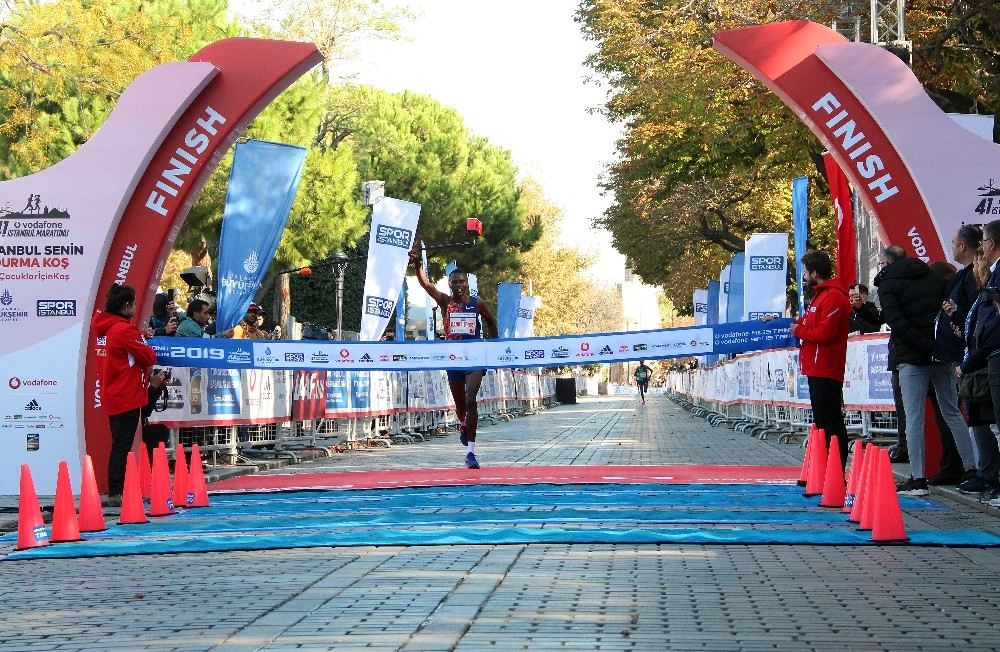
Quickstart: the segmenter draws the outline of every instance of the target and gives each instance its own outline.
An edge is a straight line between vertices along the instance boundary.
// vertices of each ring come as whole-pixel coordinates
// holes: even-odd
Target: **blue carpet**
[[[803,498],[799,487],[784,485],[700,485],[652,484],[634,485],[584,484],[580,485],[489,485],[379,490],[242,493],[213,495],[211,508],[184,511],[140,525],[114,525],[104,532],[87,534],[84,541],[9,553],[4,559],[56,558],[330,546],[578,543],[808,544],[821,545],[870,545],[870,533],[856,531],[840,510],[817,508],[818,498]],[[1000,546],[1000,537],[980,531],[923,531],[908,532],[911,545],[972,546]],[[901,505],[908,512],[951,509],[931,499],[902,498]],[[10,542],[14,533],[0,539]]]

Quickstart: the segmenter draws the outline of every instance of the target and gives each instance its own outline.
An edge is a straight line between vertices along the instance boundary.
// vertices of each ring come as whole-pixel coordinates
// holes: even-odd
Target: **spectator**
[[[108,416],[111,435],[111,445],[108,468],[108,505],[120,506],[124,480],[127,455],[131,451],[140,419],[141,409],[147,402],[147,377],[156,359],[155,351],[147,344],[138,330],[132,323],[135,311],[135,290],[129,286],[112,284],[106,296],[105,309],[94,314],[92,325],[94,335],[105,339],[104,347],[99,352],[97,360],[97,375],[101,390],[101,408]]]
[[[153,336],[173,336],[178,328],[179,322],[176,303],[165,293],[158,293],[154,298],[152,313],[149,324]]]
[[[983,232],[982,250],[989,267],[990,275],[986,285],[980,293],[975,317],[976,323],[972,336],[975,344],[974,348],[979,359],[986,359],[992,403],[995,417],[1000,409],[1000,354],[1000,316],[995,302],[1000,282],[1000,273],[997,262],[1000,258],[1000,220],[996,220],[984,225]],[[995,490],[991,495],[994,506],[1000,506],[1000,497]]]
[[[261,323],[263,311],[255,304],[250,304],[244,317],[235,327],[228,332],[233,339],[267,339],[266,334],[260,330],[259,325]]]
[[[929,386],[933,385],[939,407],[961,454],[964,468],[971,466],[971,443],[966,425],[958,409],[957,400],[956,367],[955,362],[944,362],[935,358],[935,325],[944,297],[945,289],[940,280],[922,260],[906,257],[903,248],[893,245],[883,251],[880,271],[875,278],[885,320],[891,330],[890,340],[894,350],[906,420],[906,441],[912,476],[897,487],[900,495],[921,496],[929,494],[925,469],[925,451],[924,428],[925,404]]]
[[[993,407],[989,402],[965,401],[965,411],[976,451],[977,470],[975,476],[958,485],[958,490],[963,493],[978,494],[997,489],[1000,472],[1000,451],[996,437],[989,426],[996,422]],[[989,296],[977,295],[969,310],[961,331],[964,335],[967,346],[961,366],[961,375],[967,375],[987,367],[987,356],[977,347],[975,335],[978,304],[983,300],[988,300]],[[990,274],[989,264],[984,256],[979,255],[972,266],[977,288],[981,290],[987,285]]]
[[[205,328],[208,324],[210,319],[209,308],[209,303],[201,299],[194,299],[187,305],[187,314],[181,321],[176,331],[176,336],[189,337],[203,337]]]
[[[823,252],[811,251],[801,258],[805,269],[804,283],[812,290],[813,298],[805,312],[790,328],[791,334],[802,341],[799,358],[802,374],[807,377],[815,425],[825,431],[828,448],[834,434],[838,437],[841,464],[846,465],[848,450],[848,438],[843,416],[843,386],[846,358],[850,306],[844,289],[838,282],[832,281],[832,265],[828,256]]]
[[[848,296],[851,304],[850,323],[850,333],[858,333],[862,334],[878,332],[884,321],[876,305],[868,300],[869,296],[869,288],[863,284],[850,285]]]

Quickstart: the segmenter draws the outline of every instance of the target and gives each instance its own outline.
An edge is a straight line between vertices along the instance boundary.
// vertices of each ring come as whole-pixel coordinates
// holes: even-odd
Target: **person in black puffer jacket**
[[[884,319],[891,329],[890,339],[893,346],[906,417],[906,436],[912,476],[898,487],[900,495],[922,496],[928,494],[924,460],[925,453],[924,432],[924,406],[929,387],[933,385],[941,412],[956,443],[962,438],[970,443],[968,428],[958,409],[956,362],[943,362],[933,357],[935,349],[935,323],[942,306],[946,288],[926,263],[918,259],[905,257],[905,251],[900,246],[890,246],[883,252],[880,272],[873,281],[878,289]],[[972,459],[962,459],[965,469],[973,465]]]

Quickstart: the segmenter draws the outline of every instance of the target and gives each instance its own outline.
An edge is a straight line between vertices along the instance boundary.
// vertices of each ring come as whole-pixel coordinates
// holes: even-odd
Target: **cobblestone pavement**
[[[1000,550],[893,547],[650,545],[486,545],[464,546],[332,548],[0,562],[0,650],[214,650],[230,652],[257,650],[837,650],[984,650],[1000,648]],[[645,408],[631,399],[601,397],[483,429],[477,452],[484,465],[609,464],[798,464],[802,454],[797,446],[765,442],[704,423],[663,398],[650,398]],[[456,436],[416,444],[356,452],[283,469],[278,472],[455,466],[462,458]],[[1000,518],[957,504],[923,518],[921,527],[976,528],[1000,533]]]

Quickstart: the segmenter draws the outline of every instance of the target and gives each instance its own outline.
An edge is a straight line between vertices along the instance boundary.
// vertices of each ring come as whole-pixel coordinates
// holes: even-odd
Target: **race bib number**
[[[474,336],[476,332],[477,321],[477,317],[476,313],[470,312],[454,312],[449,315],[449,333],[452,335],[467,335]]]

